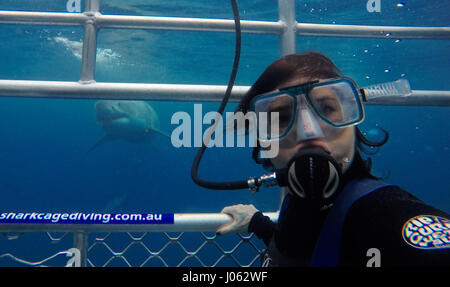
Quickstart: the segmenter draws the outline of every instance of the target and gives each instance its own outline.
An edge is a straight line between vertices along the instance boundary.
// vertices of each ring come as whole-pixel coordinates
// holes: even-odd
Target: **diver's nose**
[[[305,99],[300,99],[297,116],[297,123],[296,127],[297,135],[297,141],[311,140],[314,139],[323,138],[324,136],[323,132],[316,117],[307,103]]]

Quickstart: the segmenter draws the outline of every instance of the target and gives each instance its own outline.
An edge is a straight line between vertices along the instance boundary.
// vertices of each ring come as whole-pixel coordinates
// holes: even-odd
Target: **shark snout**
[[[108,101],[100,101],[95,104],[96,117],[98,122],[101,122],[108,121],[124,117],[125,115],[115,104]]]

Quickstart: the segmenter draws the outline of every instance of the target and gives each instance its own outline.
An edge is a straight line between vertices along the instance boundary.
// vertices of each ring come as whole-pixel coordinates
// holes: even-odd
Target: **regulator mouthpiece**
[[[287,177],[287,185],[291,194],[301,199],[306,201],[313,206],[320,208],[327,206],[333,203],[335,199],[337,191],[339,187],[342,176],[341,168],[331,155],[323,149],[319,147],[315,147],[300,150],[293,158],[288,166]]]

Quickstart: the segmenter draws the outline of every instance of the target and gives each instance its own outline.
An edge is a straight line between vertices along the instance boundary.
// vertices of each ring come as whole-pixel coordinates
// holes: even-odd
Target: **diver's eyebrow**
[[[306,87],[308,87],[319,82],[319,80],[315,80],[313,81],[308,82],[298,85],[294,85],[282,88],[279,89],[279,91],[291,90],[295,90],[299,89],[302,90]]]
[[[269,106],[269,110],[272,111],[273,111],[290,110],[291,108],[289,104],[283,104],[279,105]]]
[[[275,101],[269,105],[268,109],[272,111],[277,110],[284,110],[292,108],[290,103],[285,101],[281,102],[279,102]]]
[[[323,95],[318,95],[313,97],[314,101],[327,101],[325,100],[333,101],[337,101],[337,98],[335,96],[327,94]]]

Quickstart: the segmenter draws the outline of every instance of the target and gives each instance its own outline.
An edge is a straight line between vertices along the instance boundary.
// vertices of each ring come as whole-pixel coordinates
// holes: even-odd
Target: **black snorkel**
[[[225,94],[223,98],[220,106],[217,112],[220,116],[222,116],[231,94],[232,89],[234,85],[235,80],[238,70],[240,57],[241,45],[241,33],[240,18],[236,0],[230,0],[233,11],[235,27],[235,53],[233,65],[231,74]],[[193,162],[191,170],[191,176],[194,182],[198,185],[209,189],[224,190],[244,189],[249,188],[248,181],[245,180],[228,182],[213,182],[204,180],[198,177],[198,168],[204,153],[207,147],[207,143],[202,140],[202,145],[199,149]],[[211,133],[214,132],[215,128],[211,128]]]
[[[270,186],[277,185],[276,173],[273,173],[259,177],[250,178],[249,180],[244,180],[225,182],[214,182],[201,179],[198,175],[198,168],[208,143],[203,140],[202,145],[199,149],[194,159],[191,169],[191,176],[194,182],[198,185],[205,188],[217,190],[226,190],[249,189],[253,192],[258,191],[260,186]],[[220,106],[217,112],[218,115],[222,116],[231,95],[231,93],[236,77],[238,71],[241,47],[241,29],[239,11],[237,5],[236,0],[230,0],[233,11],[235,27],[235,53],[233,65],[228,85]],[[210,129],[211,134],[214,132],[215,128]]]

